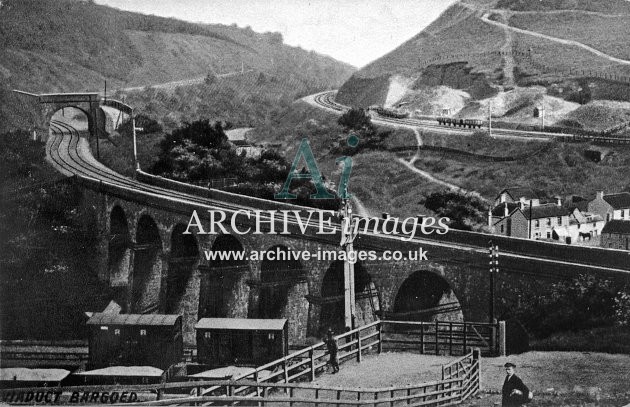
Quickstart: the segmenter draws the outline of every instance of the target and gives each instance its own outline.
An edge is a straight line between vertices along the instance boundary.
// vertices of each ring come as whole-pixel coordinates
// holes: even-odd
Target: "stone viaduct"
[[[309,337],[320,337],[326,329],[343,330],[343,262],[332,260],[208,260],[205,253],[228,252],[249,254],[254,250],[289,252],[339,250],[340,232],[322,236],[309,226],[304,234],[293,220],[289,225],[289,234],[239,234],[233,232],[212,234],[183,234],[195,210],[207,221],[207,209],[221,209],[229,214],[238,210],[306,210],[301,207],[192,186],[137,171],[135,181],[104,171],[92,157],[76,163],[85,169],[81,174],[65,169],[84,190],[84,209],[93,213],[99,232],[99,248],[95,258],[100,279],[109,284],[125,313],[173,313],[183,315],[185,343],[195,345],[194,324],[202,317],[288,318],[291,345],[307,344]],[[630,251],[578,247],[453,230],[443,235],[416,235],[411,241],[403,241],[400,236],[369,233],[361,233],[354,242],[355,250],[374,251],[380,257],[387,251],[413,252],[421,248],[427,252],[427,260],[364,260],[355,265],[356,321],[359,326],[379,318],[417,320],[446,319],[484,322],[488,320],[490,288],[488,246],[490,239],[501,250],[500,269],[497,278],[498,317],[507,316],[522,296],[542,294],[552,282],[586,273],[626,280],[630,267]],[[42,103],[53,103],[56,108],[74,106],[89,115],[89,136],[95,137],[99,113],[98,96],[83,97],[50,96]],[[251,220],[240,216],[236,226],[241,230],[253,225]],[[333,225],[340,220],[333,216]]]

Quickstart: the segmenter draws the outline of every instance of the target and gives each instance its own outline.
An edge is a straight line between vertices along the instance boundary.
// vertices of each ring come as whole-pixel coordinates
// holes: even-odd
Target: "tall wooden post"
[[[349,260],[354,258],[354,252],[353,248],[354,232],[352,226],[352,210],[348,199],[342,200],[342,208],[341,212],[342,216],[341,245],[344,249],[346,254],[346,258],[344,262],[344,304],[345,326],[351,330],[355,328],[355,299],[356,297],[354,279],[354,261]]]

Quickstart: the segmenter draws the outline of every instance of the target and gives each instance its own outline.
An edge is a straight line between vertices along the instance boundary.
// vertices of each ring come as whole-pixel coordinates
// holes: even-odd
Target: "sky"
[[[415,35],[439,16],[454,0],[247,0],[96,0],[97,3],[131,11],[203,23],[236,24],[241,27],[251,26],[257,32],[276,31],[282,33],[285,43],[328,55],[357,67],[361,67],[385,54]]]

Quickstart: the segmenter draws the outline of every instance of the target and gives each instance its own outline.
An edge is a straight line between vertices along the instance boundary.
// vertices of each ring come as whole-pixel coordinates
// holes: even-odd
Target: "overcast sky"
[[[280,31],[288,45],[298,45],[305,49],[319,52],[360,67],[392,50],[405,41],[418,33],[451,4],[453,0],[248,0],[95,0],[99,3],[126,10],[181,19],[195,22],[229,24],[236,23],[239,27],[251,26],[256,32]]]

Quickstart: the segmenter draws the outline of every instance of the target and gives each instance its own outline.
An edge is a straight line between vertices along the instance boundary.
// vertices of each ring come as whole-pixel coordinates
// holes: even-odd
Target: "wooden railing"
[[[313,381],[318,373],[323,372],[328,364],[329,354],[324,343],[321,342],[290,354],[284,357],[256,368],[251,372],[235,377],[234,381],[250,380],[258,384],[265,383],[275,383],[279,382],[288,383],[299,381]],[[380,353],[382,340],[381,333],[381,321],[377,321],[335,337],[337,341],[339,350],[338,356],[340,363],[352,359],[361,362],[363,356],[372,349]],[[258,397],[260,393],[260,387],[241,386],[233,390],[231,395],[248,394],[253,391]],[[222,390],[218,387],[212,387],[203,391],[200,396]]]
[[[486,324],[440,322],[434,323],[387,321],[377,321],[370,324],[337,336],[340,363],[353,359],[359,362],[369,352],[382,352],[384,344],[388,345],[387,331],[394,330],[396,334],[401,335],[400,328],[411,325],[424,333],[420,341],[426,345],[418,349],[428,351],[432,328],[438,335],[432,334],[437,340],[435,349],[454,353],[458,349],[455,345],[459,338],[466,344],[463,349],[469,349],[464,356],[443,366],[441,370],[442,376],[440,380],[405,386],[382,388],[359,388],[325,387],[309,384],[295,383],[301,381],[312,381],[327,367],[329,355],[323,342],[316,344],[254,369],[251,373],[244,374],[229,381],[196,381],[150,385],[110,386],[87,386],[59,388],[59,392],[88,391],[136,391],[154,395],[156,401],[149,401],[149,405],[198,405],[202,403],[232,404],[287,405],[321,406],[326,405],[363,405],[384,406],[412,405],[419,406],[440,406],[456,404],[479,392],[480,388],[480,349],[472,349],[472,344],[462,332],[477,331]],[[13,389],[9,391],[31,391],[34,389]],[[184,394],[194,394],[193,398]],[[7,391],[0,390],[0,395]]]
[[[499,351],[498,324],[467,322],[451,322],[443,321],[427,322],[405,321],[381,321],[382,326],[381,330],[383,336],[382,345],[385,350],[418,352],[423,354],[464,355],[474,348],[479,348],[484,355],[497,355]]]

